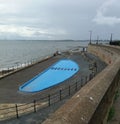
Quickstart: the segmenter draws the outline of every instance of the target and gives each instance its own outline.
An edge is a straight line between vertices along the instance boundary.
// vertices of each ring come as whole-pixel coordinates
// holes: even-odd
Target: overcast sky
[[[84,39],[89,39],[90,29],[92,32],[92,38],[95,40],[98,34],[101,39],[109,39],[111,33],[113,33],[113,38],[116,39],[120,39],[120,0],[0,0],[0,39],[54,39],[71,39],[75,40]]]

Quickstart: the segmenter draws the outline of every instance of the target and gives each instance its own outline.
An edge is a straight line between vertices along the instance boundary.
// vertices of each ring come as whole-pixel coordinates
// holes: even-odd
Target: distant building
[[[110,41],[109,44],[112,45],[119,45],[120,47],[120,40],[115,40],[117,41]]]

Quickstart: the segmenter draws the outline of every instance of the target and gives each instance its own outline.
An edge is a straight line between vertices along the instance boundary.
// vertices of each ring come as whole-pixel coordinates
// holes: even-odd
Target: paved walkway
[[[64,86],[62,85],[65,84],[65,86],[68,82],[69,84],[73,82],[73,80],[79,78],[80,80],[80,76],[89,76],[89,75],[91,72],[91,70],[89,70],[89,66],[90,62],[86,61],[86,60],[80,53],[77,53],[73,54],[68,54],[70,55],[65,54],[60,56],[56,56],[43,62],[39,63],[36,64],[28,68],[26,68],[23,70],[17,72],[2,79],[0,79],[0,103],[24,103],[33,101],[34,99],[38,99],[49,93],[53,91],[54,92],[59,89],[60,89],[60,86]],[[26,93],[19,92],[18,88],[19,88],[20,84],[21,85],[32,78],[57,61],[64,58],[68,58],[73,60],[77,62],[78,63],[80,67],[80,71],[75,75],[67,81],[66,82],[66,84],[65,83],[62,83],[59,85],[59,87],[53,87],[52,90],[50,89],[45,90],[41,92],[25,94]],[[89,56],[93,59],[98,62],[99,67],[104,68],[105,66],[103,62],[101,65],[101,61],[98,59],[92,56]]]
[[[40,63],[38,63],[30,67],[24,69],[15,73],[4,78],[0,79],[0,102],[3,103],[18,103],[25,102],[23,103],[33,100],[35,98],[35,94],[27,94],[27,95],[20,92],[19,91],[18,89],[20,85],[21,85],[32,78],[36,75],[38,74],[51,65],[55,62],[59,60],[60,59],[59,55],[58,57],[50,58],[50,59]]]
[[[14,118],[9,120],[4,121],[0,121],[0,124],[40,124],[44,121],[47,119],[45,118],[47,118],[53,113],[62,105],[66,102],[66,100],[62,100],[62,101],[52,105],[49,107],[47,107],[43,109],[41,109],[35,113],[31,113],[26,115],[21,116],[19,119]]]
[[[51,59],[48,60],[41,63],[35,64],[35,65],[25,69],[7,77],[0,80],[0,97],[1,103],[22,103],[34,101],[32,100],[35,99],[39,98],[46,93],[48,94],[49,93],[57,91],[62,87],[64,87],[66,84],[68,87],[68,84],[73,83],[74,79],[80,78],[80,76],[88,76],[91,72],[91,70],[89,70],[89,61],[86,61],[86,58],[85,58],[79,53],[72,54],[65,54],[60,56],[56,56]],[[24,94],[19,92],[18,89],[19,86],[33,77],[60,59],[65,59],[63,58],[68,58],[73,60],[77,62],[79,64],[80,68],[80,70],[76,75],[66,82],[61,84],[60,85],[44,91],[39,93],[29,94]],[[45,120],[46,118],[63,104],[64,104],[69,97],[62,101],[52,105],[51,106],[41,110],[36,113],[32,113],[25,116],[20,117],[20,119],[12,119],[8,121],[6,121],[0,122],[0,124],[39,124]],[[97,62],[98,68],[99,66],[99,71],[103,69],[106,65],[97,58],[89,54],[89,57]],[[72,78],[72,82],[71,80]]]

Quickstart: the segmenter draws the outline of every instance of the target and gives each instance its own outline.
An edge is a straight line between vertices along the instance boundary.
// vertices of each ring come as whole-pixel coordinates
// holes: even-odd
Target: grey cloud
[[[98,24],[109,25],[115,25],[120,23],[120,17],[118,16],[117,18],[118,10],[119,9],[118,6],[119,1],[117,0],[106,0],[100,7],[97,11],[97,13],[96,17],[92,20]],[[116,14],[113,12],[117,12]]]
[[[11,2],[8,0],[0,0],[2,6],[0,6],[1,9],[0,14],[0,33],[1,38],[9,37],[9,39],[12,34],[12,38],[16,38],[33,39],[88,39],[89,35],[89,30],[94,30],[98,33],[104,32],[103,29],[105,28],[99,26],[98,24],[102,24],[106,25],[107,22],[107,26],[116,24],[117,26],[119,23],[119,13],[116,13],[116,11],[113,11],[109,8],[114,5],[107,5],[104,0],[74,0],[58,0],[60,1],[54,0],[11,0]],[[93,37],[96,37],[97,33],[93,33]],[[118,3],[120,2],[116,0],[108,0],[111,1],[115,1]],[[114,2],[113,2],[115,7],[116,3]]]

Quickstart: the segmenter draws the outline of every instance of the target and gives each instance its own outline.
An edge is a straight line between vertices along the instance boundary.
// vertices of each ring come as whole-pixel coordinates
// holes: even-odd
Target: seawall
[[[88,52],[100,57],[103,61],[105,61],[108,65],[102,72],[98,74],[79,91],[69,100],[43,123],[44,124],[105,124],[107,121],[107,115],[110,107],[113,101],[114,95],[120,83],[120,47],[111,46],[107,45],[89,45],[88,48]]]

